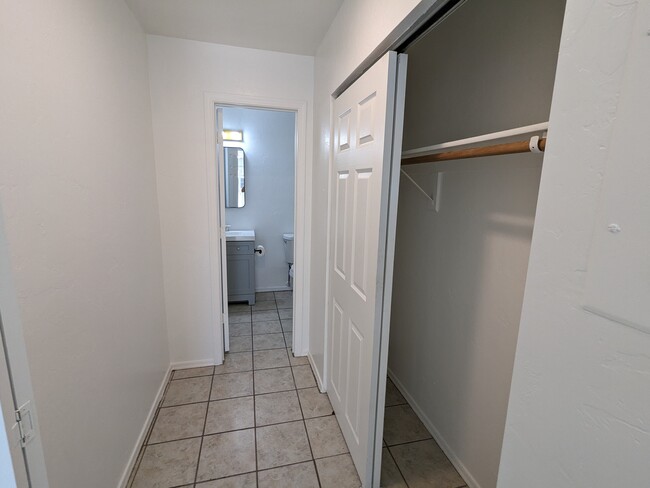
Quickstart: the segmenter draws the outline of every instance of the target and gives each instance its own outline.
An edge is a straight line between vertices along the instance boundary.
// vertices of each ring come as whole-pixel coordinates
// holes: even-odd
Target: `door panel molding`
[[[389,316],[385,312],[385,302],[390,301],[392,289],[385,284],[388,260],[391,268],[394,249],[388,245],[387,234],[396,221],[389,212],[399,184],[399,157],[393,157],[401,152],[401,124],[395,126],[396,110],[403,110],[403,89],[400,103],[396,104],[398,72],[398,54],[393,52],[385,55],[333,102],[333,129],[329,235],[328,334],[327,376],[331,400],[352,457],[364,487],[379,486],[379,479],[375,466],[381,462],[381,449],[376,450],[377,438],[381,447],[381,431],[377,429],[378,408],[382,409],[385,390],[386,358],[381,358],[381,351],[387,351]]]

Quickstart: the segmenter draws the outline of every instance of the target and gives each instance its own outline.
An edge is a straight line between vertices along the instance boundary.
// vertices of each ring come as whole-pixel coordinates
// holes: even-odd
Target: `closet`
[[[540,178],[565,2],[561,0],[468,0],[461,3],[443,19],[404,48],[408,56],[402,168],[399,195],[388,365],[389,379],[385,413],[382,486],[492,487],[496,486]],[[428,153],[455,152],[437,162],[424,162]],[[425,484],[428,476],[439,476],[437,484]],[[480,136],[469,143],[448,143]],[[552,127],[547,143],[552,145]]]

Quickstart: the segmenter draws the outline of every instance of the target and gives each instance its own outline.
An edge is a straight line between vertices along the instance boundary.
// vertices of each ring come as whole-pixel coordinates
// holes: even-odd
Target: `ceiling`
[[[319,44],[336,14],[343,0],[125,0],[147,33],[193,40],[306,55],[314,55]]]

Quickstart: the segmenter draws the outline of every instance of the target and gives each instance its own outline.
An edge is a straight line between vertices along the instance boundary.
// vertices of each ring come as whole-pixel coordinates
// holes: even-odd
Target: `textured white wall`
[[[115,487],[118,483],[169,364],[166,335],[160,236],[157,203],[145,35],[124,3],[110,0],[69,1],[24,0],[0,4],[0,128],[0,197],[13,275],[23,326],[50,487]]]
[[[409,180],[401,179],[389,353],[389,368],[447,452],[471,486],[489,488],[496,485],[532,233],[542,161],[541,155],[528,154],[454,161],[406,168],[427,191],[432,191],[435,173],[442,175],[438,213]],[[565,0],[547,1],[497,0],[490,2],[467,2],[424,38],[409,48],[404,144],[409,149],[548,120]]]
[[[650,474],[650,335],[583,310],[588,296],[586,286],[594,277],[590,257],[595,239],[602,234],[613,240],[617,236],[607,232],[603,211],[610,211],[600,189],[618,178],[631,180],[614,195],[620,204],[616,218],[623,228],[620,238],[631,232],[639,236],[635,246],[623,249],[613,244],[616,253],[625,253],[635,273],[642,269],[646,279],[637,282],[630,268],[623,286],[608,286],[611,299],[634,297],[637,291],[647,286],[650,207],[647,202],[650,179],[646,144],[648,124],[650,60],[650,1],[568,0],[550,119],[549,142],[545,157],[509,405],[498,484],[499,488],[597,488],[649,486]],[[630,313],[641,311],[649,297],[636,296],[628,306]],[[599,277],[602,286],[611,283],[608,277]],[[615,261],[615,253],[602,256]]]
[[[319,382],[323,380],[324,370],[326,299],[327,217],[328,207],[330,132],[330,101],[333,92],[409,14],[413,15],[413,10],[434,4],[436,0],[345,0],[319,48],[315,60],[314,111],[314,146],[312,204],[311,288],[309,349]]]
[[[256,244],[265,246],[266,255],[262,256],[257,255],[255,261],[256,289],[260,291],[287,289],[288,266],[285,257],[282,233],[293,233],[294,219],[295,135],[295,112],[288,112],[226,107],[223,111],[224,128],[244,130],[244,144],[238,144],[246,153],[245,170],[246,202],[244,208],[226,208],[226,223],[232,226],[233,230],[254,229],[256,233]]]
[[[163,249],[165,291],[171,362],[214,360],[214,334],[211,323],[211,309],[206,165],[205,93],[232,94],[307,102],[307,135],[312,132],[311,113],[313,82],[313,57],[292,55],[148,35],[150,79],[159,206]],[[306,151],[309,156],[312,150],[311,140],[308,136]],[[308,157],[307,166],[312,164]]]

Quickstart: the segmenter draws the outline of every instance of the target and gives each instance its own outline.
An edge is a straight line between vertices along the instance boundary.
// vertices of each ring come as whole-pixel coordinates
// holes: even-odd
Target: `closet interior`
[[[463,486],[491,488],[496,486],[543,158],[565,2],[561,0],[466,0],[407,46],[408,64],[402,163],[399,197],[390,335],[381,486],[456,488]]]

